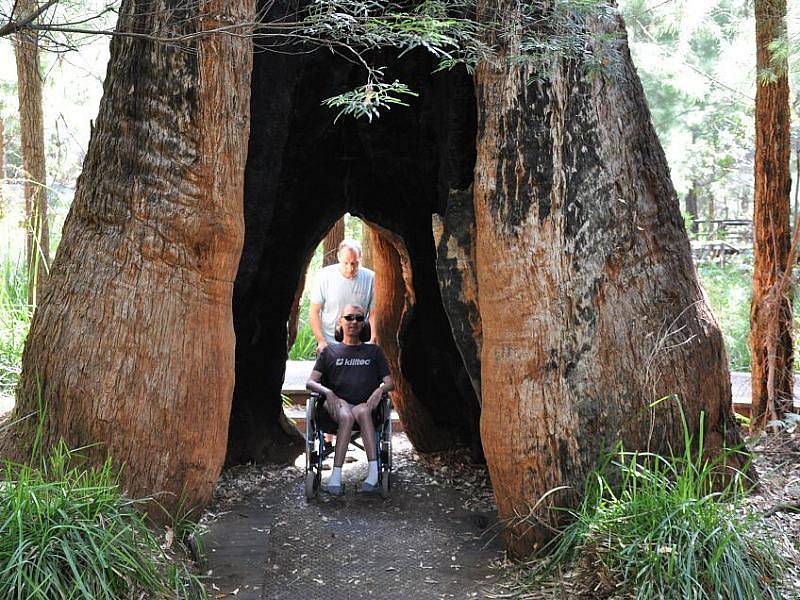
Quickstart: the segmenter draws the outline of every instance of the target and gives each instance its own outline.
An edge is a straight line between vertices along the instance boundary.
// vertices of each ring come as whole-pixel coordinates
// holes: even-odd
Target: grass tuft
[[[137,503],[122,495],[110,460],[98,468],[83,468],[81,457],[62,444],[54,447],[39,469],[5,462],[4,485],[0,492],[0,597],[11,599],[79,599],[86,600],[137,597],[162,598],[187,598],[206,597],[198,578],[166,556],[159,539],[149,528],[137,510]]]
[[[720,490],[720,472],[730,453],[713,461],[703,458],[702,430],[697,441],[685,434],[685,450],[681,455],[665,457],[650,453],[625,452],[621,447],[588,480],[581,505],[570,513],[573,522],[556,537],[544,551],[550,553],[532,573],[526,585],[532,585],[575,566],[583,589],[591,590],[592,597],[632,597],[637,599],[690,600],[709,600],[723,598],[730,600],[779,599],[778,583],[786,564],[762,526],[762,516],[745,510],[741,501],[745,494],[744,476],[736,470]]]
[[[30,324],[30,312],[27,301],[27,280],[22,256],[14,256],[10,250],[0,256],[0,395],[12,396],[20,375],[21,358],[24,344]]]

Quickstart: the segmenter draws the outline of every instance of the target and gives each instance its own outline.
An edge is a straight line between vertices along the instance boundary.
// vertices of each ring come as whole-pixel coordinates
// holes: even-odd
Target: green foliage
[[[703,428],[695,440],[690,437],[684,420],[684,452],[666,458],[652,453],[627,452],[620,447],[599,470],[590,474],[581,505],[569,514],[574,521],[546,549],[551,555],[541,565],[535,577],[541,577],[576,560],[580,561],[598,584],[622,596],[646,600],[658,598],[664,600],[708,600],[722,598],[731,600],[776,599],[781,597],[777,584],[786,565],[762,527],[761,516],[745,510],[741,502],[744,492],[743,475],[725,466],[734,451],[728,451],[715,461],[703,458]],[[720,474],[724,470],[730,480],[720,491]]]
[[[316,356],[316,351],[317,343],[310,326],[305,320],[301,319],[299,322],[297,334],[294,344],[290,350],[289,355],[289,360],[314,360]]]
[[[374,117],[379,117],[382,109],[388,110],[392,105],[407,106],[409,105],[400,98],[401,95],[412,96],[418,96],[418,94],[410,90],[407,85],[396,80],[390,84],[378,82],[370,83],[339,95],[324,100],[322,104],[329,107],[340,109],[334,121],[335,122],[343,115],[348,115],[356,118],[365,117],[371,122]]]
[[[405,105],[400,95],[416,95],[402,82],[383,82],[384,68],[372,66],[375,50],[394,49],[400,57],[413,50],[424,50],[437,60],[436,71],[462,65],[471,71],[480,60],[508,60],[530,66],[533,80],[549,78],[549,69],[555,59],[575,60],[577,65],[591,73],[614,65],[614,47],[589,34],[584,21],[589,17],[600,19],[612,17],[613,9],[609,3],[601,0],[570,0],[517,2],[516,10],[483,14],[480,22],[475,19],[476,0],[426,0],[410,8],[406,3],[387,0],[314,0],[300,28],[295,34],[296,38],[309,44],[326,47],[360,64],[366,71],[366,84],[324,100],[323,105],[340,109],[336,119],[343,115],[372,119],[393,105]],[[503,46],[513,47],[513,52],[500,52]]]
[[[201,584],[185,567],[169,559],[161,546],[161,542],[148,527],[136,509],[137,503],[122,496],[110,459],[99,468],[85,468],[79,455],[62,444],[56,445],[39,469],[5,462],[5,483],[0,494],[0,597],[11,599],[55,600],[68,598],[86,600],[142,597],[145,593],[154,598],[183,598],[206,597]]]
[[[752,201],[753,95],[752,72],[755,66],[755,46],[751,36],[754,26],[751,12],[743,0],[699,0],[695,2],[658,2],[654,0],[626,0],[620,3],[628,27],[633,57],[643,85],[656,129],[668,157],[676,189],[683,194],[693,191],[696,196],[701,219],[723,218],[748,215]]]

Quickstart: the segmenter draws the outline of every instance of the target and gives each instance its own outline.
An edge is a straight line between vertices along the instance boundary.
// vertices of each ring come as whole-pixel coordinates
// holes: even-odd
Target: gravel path
[[[361,453],[354,453],[359,462],[346,466],[344,477],[346,492],[343,498],[322,497],[307,504],[304,495],[302,468],[275,470],[254,466],[227,472],[208,515],[209,532],[206,538],[207,570],[211,571],[210,589],[213,597],[281,600],[315,598],[330,600],[356,598],[409,599],[482,598],[484,589],[493,584],[498,572],[489,567],[502,556],[502,546],[497,536],[497,523],[482,467],[455,472],[445,464],[426,465],[417,458],[403,433],[394,435],[394,487],[390,499],[356,493],[357,483],[366,475],[366,464]]]

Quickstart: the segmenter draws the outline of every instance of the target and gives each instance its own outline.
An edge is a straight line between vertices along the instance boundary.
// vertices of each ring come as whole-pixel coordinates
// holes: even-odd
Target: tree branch
[[[52,6],[56,4],[59,0],[48,0],[47,2],[26,16],[18,20],[13,20],[13,12],[12,17],[4,26],[0,27],[0,37],[4,37],[15,33],[21,29],[27,27],[43,13]]]

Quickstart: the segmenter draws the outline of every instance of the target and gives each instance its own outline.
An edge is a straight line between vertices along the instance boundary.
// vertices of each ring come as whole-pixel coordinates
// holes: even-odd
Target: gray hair
[[[345,239],[339,244],[337,254],[339,253],[346,248],[354,251],[360,259],[362,255],[362,248],[360,242],[352,239]]]

